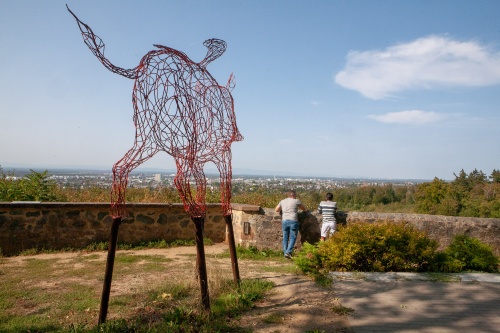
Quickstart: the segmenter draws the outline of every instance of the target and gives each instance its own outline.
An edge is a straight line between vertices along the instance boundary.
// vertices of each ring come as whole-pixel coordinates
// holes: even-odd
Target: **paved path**
[[[500,274],[458,274],[440,275],[400,273],[396,274],[386,273],[381,274],[373,273],[330,273],[334,279],[334,288],[335,296],[339,298],[342,305],[353,310],[349,315],[349,323],[355,333],[381,332],[500,332]]]

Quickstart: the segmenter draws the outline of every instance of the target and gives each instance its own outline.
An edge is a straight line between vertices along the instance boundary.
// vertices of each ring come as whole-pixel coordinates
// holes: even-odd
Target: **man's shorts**
[[[321,232],[321,237],[324,237],[333,236],[333,235],[336,230],[336,223],[322,223]]]

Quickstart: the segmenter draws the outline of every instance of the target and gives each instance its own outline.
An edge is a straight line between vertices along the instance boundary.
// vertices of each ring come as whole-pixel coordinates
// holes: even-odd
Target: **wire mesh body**
[[[166,46],[154,45],[157,49],[148,52],[141,60],[138,66],[132,69],[123,69],[112,64],[104,55],[105,46],[102,40],[92,32],[89,26],[80,21],[68,8],[77,21],[86,45],[108,70],[134,80],[132,99],[134,114],[133,120],[136,128],[134,144],[113,167],[113,184],[111,196],[112,216],[126,217],[125,196],[129,173],[160,151],[164,151],[174,158],[177,170],[174,182],[182,200],[186,211],[193,217],[200,217],[205,215],[206,180],[203,168],[207,162],[214,162],[220,174],[220,186],[222,211],[225,216],[230,214],[231,186],[232,175],[231,160],[231,143],[243,139],[237,128],[233,99],[231,92],[234,87],[234,78],[232,73],[225,86],[219,85],[206,68],[208,64],[223,54],[226,48],[226,43],[218,39],[210,39],[204,42],[208,50],[204,59],[199,63],[194,62],[184,53]],[[191,184],[195,184],[195,189],[191,189]]]

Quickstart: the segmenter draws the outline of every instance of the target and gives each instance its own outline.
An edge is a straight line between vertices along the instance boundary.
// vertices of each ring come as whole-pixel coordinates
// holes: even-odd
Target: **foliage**
[[[436,178],[431,182],[417,185],[415,195],[417,213],[453,216],[462,216],[477,217],[496,218],[500,217],[500,171],[494,170],[489,178],[481,171],[475,169],[467,175],[462,169],[457,176],[455,173],[455,180],[448,182]]]
[[[209,314],[201,311],[195,311],[184,306],[175,306],[164,310],[160,307],[149,307],[145,309],[134,318],[109,320],[99,326],[91,327],[84,325],[77,326],[73,325],[70,329],[71,333],[89,332],[90,333],[165,333],[175,333],[179,332],[192,333],[203,332],[207,333],[216,332],[239,332],[243,333],[248,331],[230,323],[229,319],[244,311],[253,307],[255,302],[262,298],[264,293],[272,288],[273,284],[269,281],[249,280],[242,280],[239,289],[235,287],[233,281],[226,281],[224,290],[212,303],[212,310]]]
[[[437,242],[431,240],[422,232],[407,224],[382,222],[373,224],[367,223],[357,223],[339,227],[339,231],[331,238],[318,244],[316,251],[309,245],[296,256],[298,264],[305,272],[312,271],[319,266],[320,270],[337,271],[394,271],[417,272],[426,271],[435,256],[437,246]]]
[[[444,251],[445,256],[441,270],[450,272],[471,271],[498,272],[499,259],[493,254],[491,247],[475,238],[470,237],[466,235],[456,235],[449,246]]]
[[[175,306],[162,312],[159,308],[149,308],[135,318],[127,320],[122,319],[110,320],[98,326],[90,328],[83,327],[69,331],[74,333],[83,332],[91,332],[100,333],[105,332],[114,333],[118,332],[149,333],[172,333],[183,332],[188,333],[203,332],[207,333],[216,332],[246,332],[248,331],[230,323],[229,319],[244,311],[253,307],[254,302],[262,298],[264,293],[272,287],[272,283],[267,281],[249,280],[242,280],[239,291],[230,280],[226,282],[227,289],[215,299],[212,304],[212,310],[210,314],[204,313],[200,311],[194,311],[183,306]]]
[[[126,259],[128,264],[116,265],[115,274],[123,276],[147,276],[148,267],[154,267],[154,271],[169,269],[180,270],[165,282],[144,281],[122,295],[115,295],[111,301],[114,316],[101,325],[95,326],[99,304],[98,294],[92,291],[94,287],[89,286],[89,281],[98,281],[105,264],[98,256],[83,254],[70,259],[53,258],[49,259],[31,258],[24,260],[22,265],[5,265],[0,272],[3,278],[0,284],[0,332],[93,332],[97,333],[108,332],[184,332],[188,333],[245,332],[250,332],[238,326],[233,319],[245,311],[253,307],[274,284],[266,279],[242,279],[238,285],[217,272],[217,267],[212,267],[215,271],[210,276],[211,313],[205,312],[199,304],[199,291],[196,285],[197,280],[185,277],[191,276],[192,266],[178,267],[180,262],[174,262],[162,256],[152,255],[135,255],[129,253],[117,255],[118,260]],[[40,288],[41,285],[57,286],[50,288]]]
[[[332,190],[335,200],[338,204],[338,206],[345,210],[361,210],[365,207],[381,207],[398,204],[402,206],[411,206],[414,202],[414,186],[410,185],[404,186],[394,186],[390,183],[385,185],[372,185],[357,187],[353,187],[337,188]],[[323,194],[320,198],[324,198]]]
[[[195,239],[176,239],[169,242],[163,239],[157,239],[159,240],[146,241],[135,243],[117,243],[117,250],[137,250],[157,248],[158,249],[185,246],[192,246],[196,245]],[[68,248],[53,250],[55,249],[39,248],[31,248],[23,250],[19,255],[24,256],[46,253],[63,252],[72,252],[81,251],[86,252],[107,251],[109,242],[105,241],[91,243],[83,248],[66,247]],[[204,237],[204,246],[209,246],[215,244],[212,239]],[[1,247],[0,249],[0,258],[1,256]]]
[[[54,181],[49,179],[48,172],[47,170],[41,173],[31,170],[31,172],[21,179],[16,179],[15,175],[8,176],[4,174],[0,167],[0,201],[59,201],[60,197],[55,194],[55,192],[57,185]]]
[[[347,315],[355,311],[354,310],[354,309],[347,307],[346,307],[342,305],[340,305],[332,307],[332,312],[333,312],[340,315]]]
[[[319,253],[317,245],[312,244],[305,242],[302,246],[301,250],[294,256],[294,262],[301,271],[306,274],[312,277],[317,284],[322,286],[326,286],[331,285],[332,279],[328,275],[328,270],[323,267],[322,257]]]
[[[490,179],[492,183],[500,183],[500,170],[498,170],[494,169],[492,172],[491,176],[490,174]]]
[[[397,223],[380,222],[375,224],[365,223],[356,223],[345,227],[341,227],[334,237],[320,244],[318,253],[323,257],[324,267],[330,270],[345,271],[376,271],[380,272],[389,271],[416,272],[425,271],[435,255],[437,247],[437,242],[430,240],[426,234],[407,224]]]
[[[237,257],[240,259],[247,259],[260,260],[272,258],[279,258],[283,257],[283,252],[270,249],[263,249],[259,250],[254,246],[247,247],[237,246],[236,249]]]
[[[297,266],[301,269],[301,271],[307,274],[314,274],[322,269],[323,266],[322,259],[318,252],[318,246],[307,242],[303,242],[301,250],[294,256],[294,261]]]
[[[468,271],[498,272],[499,266],[499,259],[493,253],[491,247],[472,237],[461,235],[455,237],[450,245],[442,252],[437,251],[437,243],[429,239],[426,234],[406,224],[389,223],[385,222],[371,224],[363,222],[340,227],[333,237],[317,244],[304,243],[302,249],[296,255],[294,260],[297,265],[304,273],[314,276],[323,276],[329,271],[361,271],[366,272],[375,271],[422,272],[426,271],[431,272],[454,273]]]
[[[258,183],[233,183],[231,202],[250,204],[273,209],[280,200],[286,197],[286,191],[290,188],[296,189],[298,197],[309,210],[315,210],[328,191],[332,192],[339,208],[344,211],[354,210],[363,211],[413,213],[434,214],[438,215],[500,218],[500,170],[494,169],[489,177],[483,172],[475,169],[468,174],[461,170],[453,181],[449,182],[436,178],[432,181],[418,184],[397,185],[389,184],[360,186],[354,183],[349,186],[334,188],[321,188],[317,190],[303,189],[308,180],[288,180],[282,187],[270,188],[262,186]],[[48,178],[48,171],[41,173],[33,171],[22,179],[18,179],[13,175],[5,175],[0,166],[0,201],[12,201],[16,200],[31,201],[101,202],[110,202],[110,188],[94,185],[84,188],[61,187]],[[128,187],[126,194],[126,202],[171,203],[182,202],[175,187],[163,185],[159,187],[140,188]],[[219,183],[213,182],[213,188],[207,188],[206,203],[220,203]]]

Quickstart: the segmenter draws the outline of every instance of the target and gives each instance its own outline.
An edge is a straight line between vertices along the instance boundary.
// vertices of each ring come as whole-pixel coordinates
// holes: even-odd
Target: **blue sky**
[[[0,166],[42,166],[48,168],[78,166],[110,168],[132,146],[134,135],[131,98],[133,81],[112,73],[105,69],[85,46],[75,21],[66,10],[65,4],[106,43],[106,56],[114,65],[132,69],[155,44],[166,45],[184,52],[195,61],[201,61],[206,53],[203,40],[219,37],[228,43],[227,51],[207,67],[222,85],[233,72],[237,82],[233,94],[238,126],[245,139],[232,145],[234,171],[253,170],[268,173],[313,176],[413,179],[454,179],[453,173],[477,169],[489,174],[500,167],[500,52],[500,0],[403,1],[309,1],[276,0],[230,1],[77,1],[1,0],[0,5]],[[166,154],[159,154],[141,166],[171,170],[175,168],[174,160]]]

